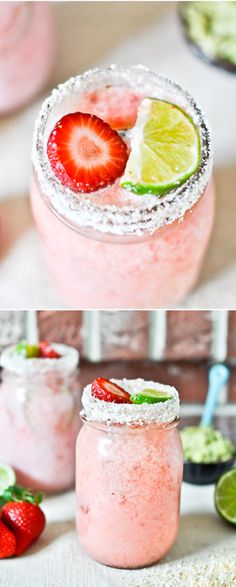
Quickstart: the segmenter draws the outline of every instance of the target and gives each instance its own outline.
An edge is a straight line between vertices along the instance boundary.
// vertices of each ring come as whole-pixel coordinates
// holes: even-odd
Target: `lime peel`
[[[136,123],[132,131],[131,142],[131,152],[123,175],[120,182],[121,187],[129,190],[138,195],[149,194],[160,196],[180,185],[190,177],[198,168],[201,156],[201,146],[199,133],[191,118],[178,106],[169,102],[153,98],[146,98],[141,102]]]
[[[234,468],[224,474],[219,480],[216,486],[215,491],[215,506],[218,513],[224,520],[232,525],[236,526],[236,468]]]
[[[149,403],[153,403],[164,402],[171,399],[173,397],[167,392],[163,391],[159,391],[155,389],[144,389],[141,393],[131,394],[130,399],[132,403],[136,404]]]
[[[2,495],[5,490],[10,486],[14,485],[16,481],[16,476],[14,470],[8,465],[4,463],[0,463],[0,495]]]

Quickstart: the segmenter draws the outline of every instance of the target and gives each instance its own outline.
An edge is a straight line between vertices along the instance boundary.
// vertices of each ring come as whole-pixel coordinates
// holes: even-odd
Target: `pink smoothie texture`
[[[0,5],[0,115],[21,107],[31,99],[43,86],[47,80],[51,71],[55,55],[55,35],[52,8],[49,2],[12,2],[2,1]]]
[[[163,227],[144,241],[138,237],[131,243],[127,243],[124,236],[119,239],[112,238],[105,240],[94,240],[74,231],[61,221],[45,204],[40,195],[37,184],[33,180],[31,193],[33,214],[42,238],[48,266],[57,283],[62,296],[68,305],[75,308],[81,307],[85,309],[108,308],[112,309],[123,308],[131,309],[165,307],[181,300],[194,285],[199,275],[213,225],[215,202],[213,184],[209,186],[202,197],[191,210],[186,212],[182,220]]]
[[[3,371],[3,379],[0,389],[0,461],[8,463],[15,469],[18,483],[35,490],[41,490],[52,493],[66,489],[73,486],[74,478],[75,442],[79,427],[78,411],[79,407],[79,392],[76,374],[58,374],[55,363],[58,359],[51,361],[55,364],[48,372],[41,375],[37,367],[37,374],[26,377]],[[35,361],[44,363],[45,359],[34,359]]]
[[[129,309],[165,307],[179,302],[194,285],[198,277],[207,247],[214,219],[214,188],[210,182],[212,161],[208,128],[197,107],[192,105],[192,99],[166,79],[139,66],[129,69],[129,86],[127,80],[128,74],[125,69],[95,70],[77,78],[72,78],[52,94],[42,107],[37,123],[33,149],[34,170],[31,193],[33,214],[42,239],[49,267],[56,281],[63,300],[71,307],[88,309],[103,308],[125,308]],[[138,196],[120,187],[120,178],[106,188],[87,194],[76,193],[63,186],[50,167],[46,152],[47,139],[56,122],[68,112],[82,111],[97,115],[119,131],[123,129],[123,138],[130,145],[130,133],[136,121],[139,104],[146,95],[157,97],[171,101],[185,101],[199,125],[203,146],[200,166],[195,175],[182,186],[160,198],[149,194]],[[109,75],[114,81],[114,85],[108,83]]]
[[[151,429],[110,431],[103,432],[98,429],[85,425],[80,432],[77,443],[77,471],[76,475],[77,491],[77,527],[81,543],[87,552],[98,561],[111,566],[126,568],[135,568],[150,565],[165,556],[176,539],[179,523],[179,504],[182,475],[181,446],[178,433],[175,429],[165,431],[157,430],[154,425]]]

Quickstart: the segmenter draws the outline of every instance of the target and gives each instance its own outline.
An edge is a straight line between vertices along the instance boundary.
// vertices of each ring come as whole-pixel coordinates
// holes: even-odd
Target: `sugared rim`
[[[16,374],[28,374],[45,373],[52,370],[67,371],[76,368],[79,360],[79,352],[73,347],[67,345],[55,343],[51,343],[51,346],[62,356],[56,359],[44,358],[25,358],[13,353],[17,345],[12,345],[8,347],[1,353],[0,362],[0,366]]]
[[[152,381],[146,381],[140,378],[136,379],[113,379],[112,377],[111,381],[117,384],[129,393],[134,392],[138,393],[147,388],[155,389],[167,392],[172,396],[170,400],[151,404],[122,404],[107,402],[94,397],[91,392],[91,384],[87,385],[83,391],[82,400],[83,408],[80,415],[88,421],[93,422],[105,423],[110,425],[114,424],[139,425],[146,425],[154,423],[161,425],[169,424],[179,418],[179,396],[177,390],[171,386]]]
[[[53,90],[51,94],[43,103],[36,121],[34,134],[32,159],[34,168],[45,203],[62,221],[79,233],[85,229],[93,229],[102,234],[127,235],[141,235],[146,233],[151,234],[161,227],[183,217],[184,213],[194,205],[202,194],[208,183],[212,172],[212,152],[211,135],[208,123],[201,109],[196,103],[188,92],[184,91],[179,85],[141,65],[135,65],[127,68],[120,66],[112,65],[107,68],[90,70],[84,74],[73,77]],[[52,170],[46,153],[45,136],[47,125],[51,115],[64,99],[85,88],[93,81],[95,86],[109,75],[114,82],[118,80],[130,87],[142,90],[145,83],[145,91],[148,95],[163,98],[168,94],[169,100],[181,107],[189,114],[199,131],[201,143],[201,160],[197,171],[179,187],[169,192],[161,198],[152,195],[140,196],[129,193],[129,204],[121,207],[105,204],[99,204],[99,195],[102,195],[103,189],[96,192],[97,203],[86,200],[86,194],[79,195],[62,185]],[[128,192],[124,190],[126,198]]]

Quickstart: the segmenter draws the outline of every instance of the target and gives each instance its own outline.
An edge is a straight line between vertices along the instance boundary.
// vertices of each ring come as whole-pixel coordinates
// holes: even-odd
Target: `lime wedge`
[[[222,518],[226,521],[231,524],[236,525],[236,468],[234,468],[224,474],[219,480],[216,486],[215,491],[215,506],[217,511]]]
[[[32,345],[26,344],[27,359],[28,358],[35,358],[39,357],[40,353],[40,350],[38,345]]]
[[[21,341],[16,345],[15,350],[15,352],[21,356],[25,358],[35,358],[39,357],[40,353],[39,345],[30,345],[25,342],[25,341]]]
[[[132,394],[130,397],[131,402],[136,404],[151,403],[164,402],[172,398],[172,396],[168,393],[163,391],[159,391],[154,389],[145,389],[140,393],[136,394]]]
[[[3,463],[0,463],[0,495],[10,486],[15,485],[16,479],[15,473],[13,469],[9,466]]]
[[[136,124],[132,131],[131,146],[131,151],[124,174],[121,178],[120,183],[122,187],[140,195],[147,193],[161,195],[181,184],[194,173],[199,165],[201,150],[199,133],[192,120],[177,106],[168,102],[152,98],[145,98],[141,103]]]

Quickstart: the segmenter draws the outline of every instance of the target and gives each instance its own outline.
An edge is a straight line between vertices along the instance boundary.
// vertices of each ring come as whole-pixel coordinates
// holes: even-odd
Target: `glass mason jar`
[[[32,206],[34,217],[43,241],[48,262],[64,300],[73,307],[114,309],[120,306],[129,309],[162,307],[179,301],[191,289],[198,276],[211,232],[214,213],[214,190],[211,182],[212,158],[208,125],[200,109],[189,95],[176,84],[142,66],[128,67],[113,66],[102,70],[97,69],[71,79],[58,87],[43,104],[36,125],[33,146],[33,157]],[[134,125],[138,106],[142,98],[146,95],[168,100],[180,106],[191,116],[199,131],[201,142],[201,160],[196,173],[183,184],[161,198],[149,195],[139,196],[119,187],[119,179],[113,185],[89,194],[78,194],[63,186],[54,174],[49,163],[46,150],[48,138],[56,122],[65,114],[79,110],[93,113],[111,123],[118,111],[124,119],[130,116]],[[129,132],[126,137],[129,142]]]
[[[77,440],[76,474],[77,500],[77,528],[81,544],[90,556],[101,563],[118,568],[137,568],[153,564],[167,553],[175,541],[179,524],[179,507],[183,465],[182,447],[179,434],[176,427],[178,423],[178,402],[175,395],[167,409],[167,402],[149,405],[109,404],[107,415],[104,403],[100,409],[93,397],[89,408],[83,396],[82,401],[86,406],[82,414],[83,425]],[[140,380],[115,381],[127,390],[143,386],[156,386],[160,389],[174,391],[170,387]],[[128,418],[136,418],[136,424],[132,423]],[[84,391],[90,394],[90,385]]]
[[[17,482],[34,490],[42,490],[48,492],[54,492],[63,490],[73,485],[74,479],[75,442],[79,426],[79,393],[77,369],[79,355],[76,349],[65,345],[52,344],[62,358],[56,359],[22,358],[12,354],[14,346],[9,347],[2,353],[1,362],[3,369],[0,390],[0,460],[10,465],[16,470]]]
[[[1,1],[0,6],[0,115],[19,108],[24,104],[41,89],[50,74],[55,54],[55,35],[52,8],[49,2],[15,2]]]

